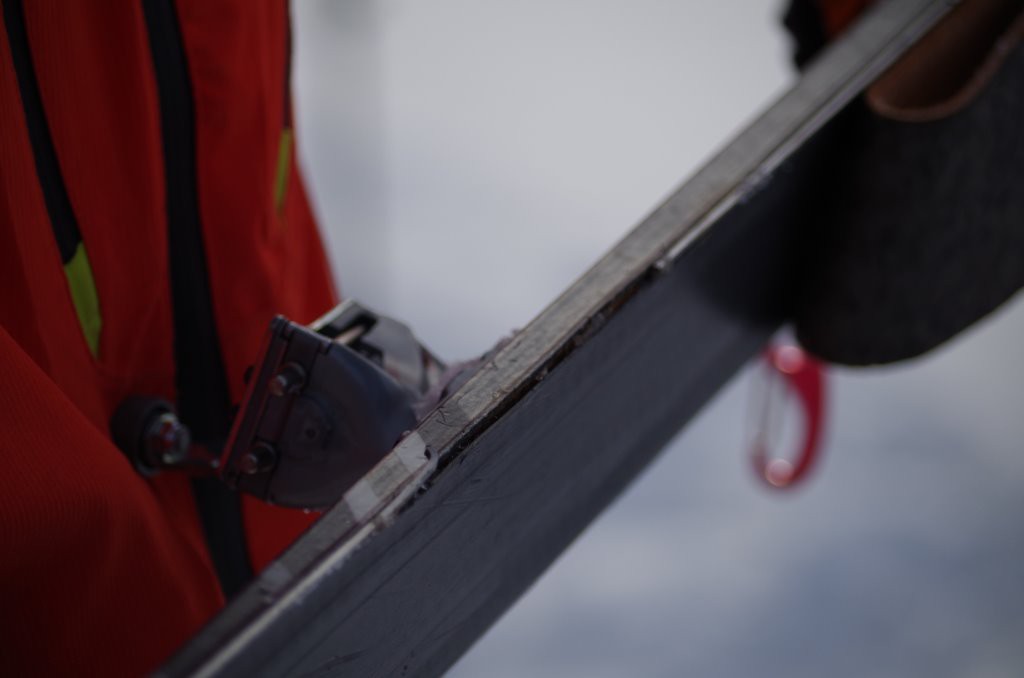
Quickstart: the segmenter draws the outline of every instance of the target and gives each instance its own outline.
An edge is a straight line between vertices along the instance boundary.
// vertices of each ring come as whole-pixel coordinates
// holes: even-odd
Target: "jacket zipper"
[[[211,299],[198,196],[194,101],[186,56],[174,0],[142,0],[158,93],[165,171],[170,281],[173,304],[174,345],[178,416],[191,429],[193,440],[217,454],[226,440],[231,420],[231,402]],[[226,597],[232,596],[252,577],[243,528],[240,498],[217,479],[194,479],[193,488],[213,562]]]
[[[61,170],[43,104],[41,93],[30,50],[22,0],[6,0],[3,4],[3,17],[13,64],[15,69],[23,110],[38,179],[68,285],[70,296],[86,343],[94,358],[98,356],[100,335],[102,324],[98,295],[90,263]]]

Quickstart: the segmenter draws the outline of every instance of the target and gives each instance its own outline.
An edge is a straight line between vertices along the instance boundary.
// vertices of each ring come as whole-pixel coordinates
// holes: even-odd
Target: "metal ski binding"
[[[416,419],[446,367],[416,340],[408,326],[349,301],[342,304],[306,328],[279,316],[273,320],[221,458],[221,477],[227,484],[277,505],[315,509],[332,505],[418,423]]]

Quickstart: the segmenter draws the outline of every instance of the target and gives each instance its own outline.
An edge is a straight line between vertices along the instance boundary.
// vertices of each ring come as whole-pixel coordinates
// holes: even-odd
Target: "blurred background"
[[[750,420],[750,369],[733,379],[618,502],[599,519],[451,671],[451,676],[588,676],[1018,676],[1024,674],[1024,364],[1024,306],[1020,299],[927,358],[885,369],[832,371],[828,448],[813,479],[792,493],[770,492],[751,472],[744,443]],[[304,0],[294,3],[297,114],[301,157],[343,291],[382,312],[406,319],[429,346],[448,359],[473,356],[528,321],[793,80],[779,2],[720,0],[703,2],[562,0],[504,3],[467,0]]]

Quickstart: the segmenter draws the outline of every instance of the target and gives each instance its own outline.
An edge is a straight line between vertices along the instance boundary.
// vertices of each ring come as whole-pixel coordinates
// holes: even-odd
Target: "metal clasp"
[[[758,475],[773,488],[790,488],[805,478],[818,460],[823,436],[826,400],[825,369],[821,362],[796,345],[773,345],[765,349],[761,359],[767,371],[769,387],[762,403],[751,446],[751,460]],[[777,456],[772,449],[774,436],[777,432],[777,405],[785,399],[786,392],[795,396],[803,416],[803,434],[794,456]],[[781,398],[777,388],[770,387],[781,384],[785,390]]]

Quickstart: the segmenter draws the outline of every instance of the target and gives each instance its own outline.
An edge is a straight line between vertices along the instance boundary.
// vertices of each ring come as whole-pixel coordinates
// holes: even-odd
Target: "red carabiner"
[[[751,456],[755,469],[759,476],[771,486],[777,488],[788,488],[805,478],[819,456],[825,408],[824,366],[796,345],[778,345],[765,348],[763,359],[772,377],[782,380],[788,389],[796,395],[803,411],[805,424],[802,443],[796,456],[792,459],[771,454],[768,441],[768,414],[771,404],[770,399],[765,401],[761,425],[754,437]]]

